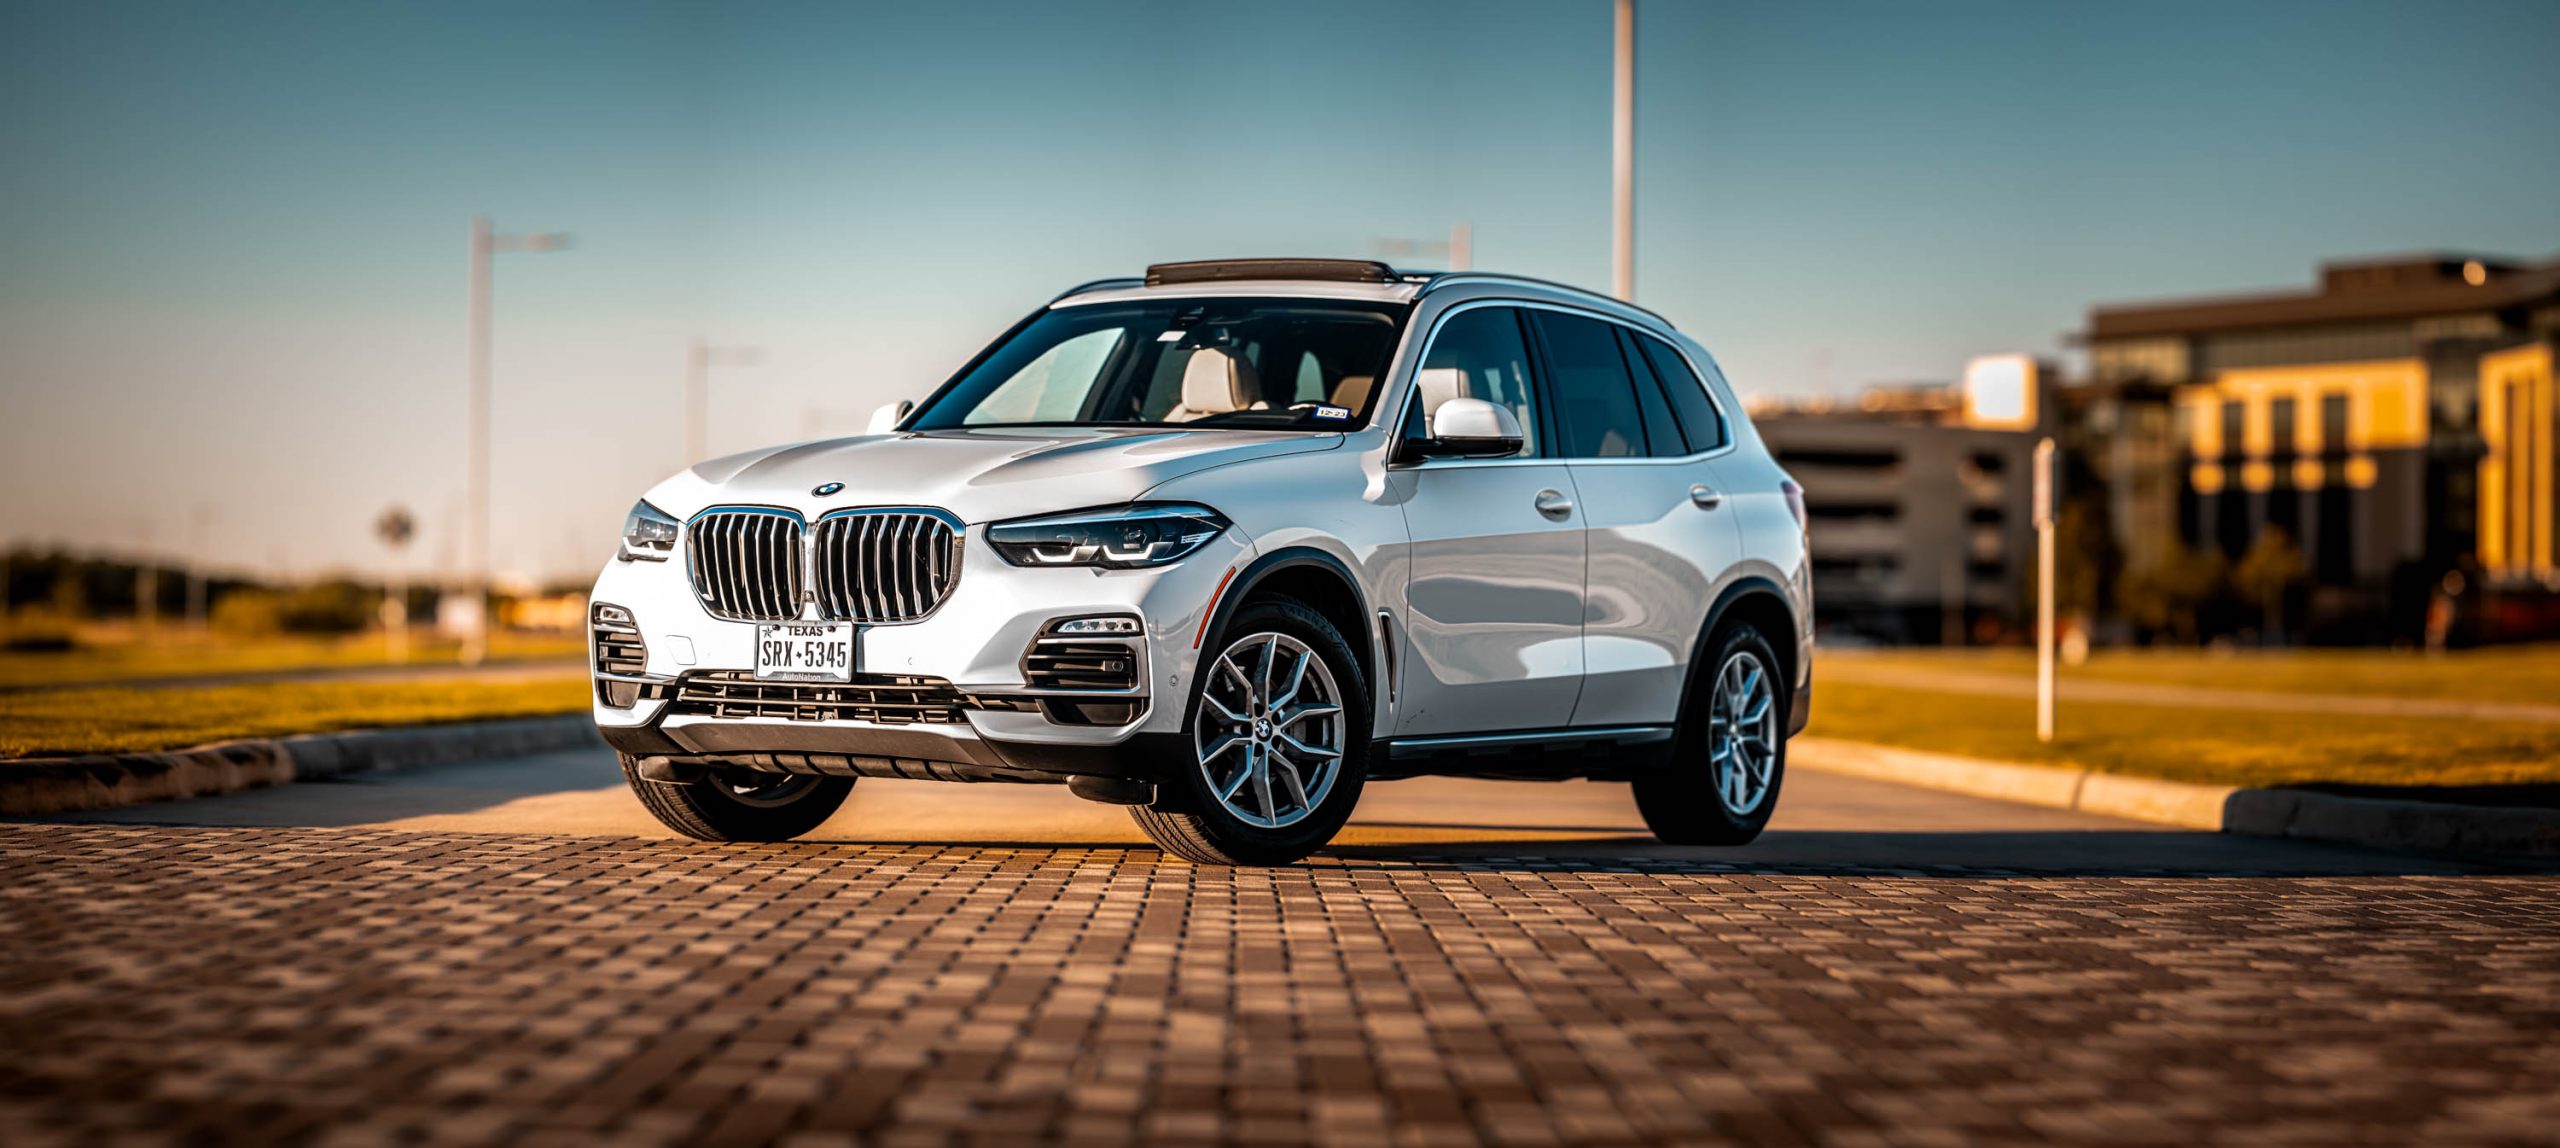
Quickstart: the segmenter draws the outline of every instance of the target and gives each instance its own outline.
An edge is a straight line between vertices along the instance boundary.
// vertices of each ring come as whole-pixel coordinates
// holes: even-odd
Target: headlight
[[[1186,503],[1138,503],[999,523],[989,527],[988,540],[1003,558],[1016,566],[1082,566],[1121,569],[1163,566],[1195,552],[1231,525],[1225,517],[1209,507]]]
[[[622,546],[618,557],[622,560],[665,561],[671,554],[681,527],[677,520],[644,500],[635,504],[627,516],[622,536]]]

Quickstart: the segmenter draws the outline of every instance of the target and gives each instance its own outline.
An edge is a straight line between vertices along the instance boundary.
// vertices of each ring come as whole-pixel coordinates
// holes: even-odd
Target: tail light
[[[1780,485],[1788,510],[1798,525],[1800,532],[1806,532],[1808,528],[1808,517],[1804,497],[1803,488],[1793,480],[1786,480]]]

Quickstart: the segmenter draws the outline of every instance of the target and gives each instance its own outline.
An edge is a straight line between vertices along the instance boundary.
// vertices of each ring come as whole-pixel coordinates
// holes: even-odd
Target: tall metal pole
[[[684,453],[681,465],[689,466],[703,459],[707,448],[708,362],[709,357],[707,345],[703,339],[695,338],[688,343],[685,400],[686,417]]]
[[[465,592],[471,605],[461,656],[463,664],[477,666],[486,659],[488,646],[488,591],[491,578],[490,473],[490,315],[492,235],[489,218],[475,215],[470,226],[467,334],[468,426],[466,508],[468,549]]]
[[[141,525],[142,552],[136,570],[136,600],[138,628],[145,637],[153,636],[157,630],[158,583],[156,562],[152,552],[153,526],[146,518]]]
[[[395,553],[393,572],[386,590],[383,618],[385,626],[389,660],[396,664],[407,663],[409,650],[408,579],[405,565]]]
[[[1613,293],[1623,300],[1634,300],[1635,0],[1616,0],[1613,148]]]
[[[2038,583],[2036,635],[2037,653],[2037,735],[2040,742],[2051,742],[2055,735],[2056,650],[2055,631],[2056,522],[2056,444],[2051,437],[2040,439],[2033,453],[2033,518],[2037,541]]]
[[[467,363],[469,378],[466,524],[464,533],[471,543],[465,570],[465,593],[472,596],[471,623],[463,644],[462,659],[466,665],[478,665],[487,657],[491,587],[493,575],[491,522],[491,444],[490,321],[492,288],[491,259],[498,250],[544,252],[566,249],[571,238],[558,232],[500,236],[493,233],[487,216],[475,216],[471,222],[468,297]]]
[[[190,630],[201,631],[207,625],[206,608],[207,604],[205,563],[206,527],[212,513],[211,505],[198,503],[191,507],[190,518],[188,573],[186,608],[187,625]]]
[[[715,366],[750,366],[760,361],[761,350],[747,346],[714,346],[698,336],[689,342],[686,375],[686,432],[684,466],[689,466],[704,459],[708,451],[707,436],[709,370]]]

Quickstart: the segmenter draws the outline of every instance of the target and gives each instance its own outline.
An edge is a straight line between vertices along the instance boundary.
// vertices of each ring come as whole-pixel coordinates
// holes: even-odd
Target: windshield
[[[1403,305],[1308,299],[1194,298],[1064,307],[1046,311],[995,348],[918,412],[908,426],[918,430],[1037,425],[1180,426],[1339,431],[1364,425],[1408,308]]]

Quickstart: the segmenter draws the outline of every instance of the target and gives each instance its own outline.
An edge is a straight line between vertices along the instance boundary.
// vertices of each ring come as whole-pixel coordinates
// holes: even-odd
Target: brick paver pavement
[[[1285,870],[1196,868],[1145,850],[835,845],[716,847],[635,838],[16,824],[0,828],[0,1142],[621,1143],[1680,1143],[1967,1144],[2052,1140],[2141,1143],[2552,1143],[2560,1131],[2560,887],[2547,877],[2085,875],[1950,869],[1890,871],[1655,858],[1332,856]]]

